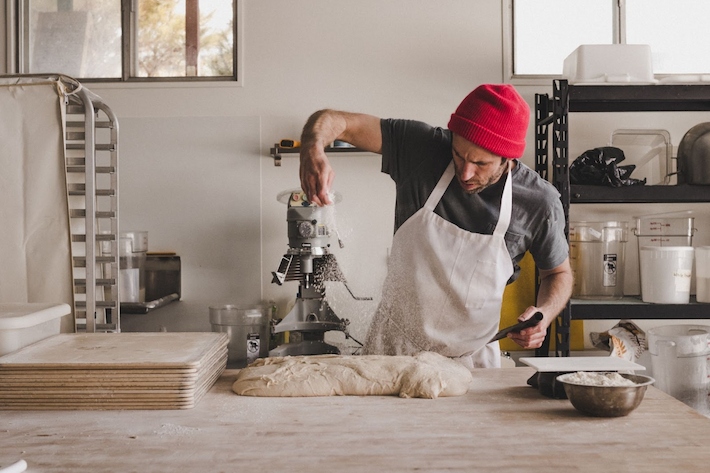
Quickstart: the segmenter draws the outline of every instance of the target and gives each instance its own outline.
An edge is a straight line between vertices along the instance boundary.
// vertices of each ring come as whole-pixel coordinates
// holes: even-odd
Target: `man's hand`
[[[310,145],[307,147],[301,147],[300,154],[300,169],[299,171],[301,186],[308,200],[317,205],[322,206],[331,204],[332,202],[329,196],[334,177],[334,172],[322,147],[315,145]]]
[[[325,147],[337,139],[345,141],[365,151],[381,153],[382,139],[380,125],[380,119],[374,116],[326,109],[316,112],[310,116],[304,127],[301,138],[300,163],[300,168],[299,172],[302,189],[309,201],[319,206],[331,204],[330,194],[335,174],[324,151]]]
[[[520,332],[512,332],[508,334],[508,337],[523,348],[528,349],[533,349],[541,347],[545,339],[547,332],[547,328],[549,325],[551,320],[545,320],[549,318],[547,316],[535,326],[521,330]],[[540,310],[536,307],[530,305],[518,318],[518,323],[527,320]]]

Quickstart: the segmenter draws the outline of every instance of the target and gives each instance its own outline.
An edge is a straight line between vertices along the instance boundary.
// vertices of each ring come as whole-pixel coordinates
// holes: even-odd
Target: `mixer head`
[[[335,227],[334,206],[321,207],[310,203],[306,198],[303,192],[299,190],[284,191],[278,195],[277,200],[287,204],[287,229],[289,244],[289,250],[283,258],[278,270],[273,273],[273,282],[280,285],[287,280],[301,279],[306,284],[312,283],[312,275],[315,269],[314,260],[321,258],[329,254],[330,239]],[[339,194],[335,194],[334,202],[341,201]]]

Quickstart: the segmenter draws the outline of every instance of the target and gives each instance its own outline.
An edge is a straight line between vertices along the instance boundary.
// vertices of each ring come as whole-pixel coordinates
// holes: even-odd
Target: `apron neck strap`
[[[502,196],[499,219],[493,234],[503,237],[508,229],[511,220],[512,210],[512,160],[508,160],[507,167],[504,177],[506,179]]]
[[[423,208],[433,212],[449,185],[455,175],[455,171],[453,159],[452,159],[432,192],[428,198]]]

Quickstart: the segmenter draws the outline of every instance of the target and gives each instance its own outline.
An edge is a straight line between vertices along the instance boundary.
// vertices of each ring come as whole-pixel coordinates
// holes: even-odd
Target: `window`
[[[710,14],[710,2],[690,0],[503,0],[507,8],[504,13],[504,34],[506,74],[507,79],[530,79],[560,76],[564,59],[581,44],[649,44],[652,50],[654,73],[657,78],[674,75],[710,75],[710,31],[706,24]]]
[[[649,44],[652,50],[654,70],[655,74],[710,74],[710,30],[707,25],[707,21],[710,17],[710,2],[693,0],[625,0],[626,10],[625,34],[627,44]]]
[[[16,43],[17,72],[22,73],[61,73],[84,80],[121,81],[176,80],[237,80],[236,43],[236,3],[231,0],[17,0],[18,23]]]

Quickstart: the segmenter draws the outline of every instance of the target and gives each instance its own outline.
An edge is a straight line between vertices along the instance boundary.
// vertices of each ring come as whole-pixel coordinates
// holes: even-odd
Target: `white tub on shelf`
[[[695,249],[695,263],[696,285],[696,290],[697,302],[708,303],[710,302],[710,246],[701,246],[696,248]]]
[[[640,248],[641,295],[644,302],[657,303],[686,304],[690,302],[690,292],[694,255],[694,248],[687,246],[665,247],[645,246]]]
[[[71,314],[71,307],[65,303],[0,303],[0,356],[13,352],[41,340],[60,333],[60,321],[63,316]]]
[[[626,84],[630,83],[645,84],[653,84],[657,82],[653,74],[651,46],[643,44],[584,44],[575,49],[563,62],[563,77],[567,79],[570,84]]]

